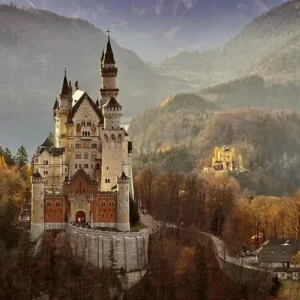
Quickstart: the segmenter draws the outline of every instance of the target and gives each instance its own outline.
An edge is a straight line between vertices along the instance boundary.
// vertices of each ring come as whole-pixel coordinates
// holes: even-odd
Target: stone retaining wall
[[[81,257],[87,262],[97,267],[102,268],[102,267],[109,268],[112,266],[112,255],[117,267],[115,268],[119,269],[123,268],[128,273],[137,273],[137,275],[129,274],[129,282],[131,277],[137,278],[140,277],[138,281],[144,275],[147,268],[148,260],[148,245],[150,232],[148,230],[144,229],[139,232],[112,232],[89,229],[82,229],[69,224],[68,231],[73,255]],[[130,282],[131,287],[134,283]]]

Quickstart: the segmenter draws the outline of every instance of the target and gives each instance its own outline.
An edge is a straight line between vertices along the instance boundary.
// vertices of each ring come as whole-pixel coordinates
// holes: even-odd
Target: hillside
[[[263,107],[271,109],[293,109],[300,110],[300,82],[288,82],[284,84],[272,83],[268,82],[258,75],[252,75],[217,85],[202,89],[197,93],[208,101],[212,102],[224,109],[231,109],[239,107],[251,107],[255,106],[259,107]]]
[[[198,101],[203,104],[201,108],[192,103],[188,108],[182,109],[176,107],[172,108],[172,101],[168,102],[170,106],[163,106],[148,110],[138,117],[134,119],[130,127],[130,132],[134,138],[134,143],[143,154],[136,154],[136,163],[154,163],[159,168],[169,170],[171,165],[173,169],[184,171],[193,169],[198,172],[210,163],[214,146],[230,145],[234,147],[242,154],[245,168],[250,170],[238,178],[242,187],[252,190],[259,194],[270,195],[286,195],[294,192],[300,187],[300,177],[297,170],[300,166],[300,161],[296,155],[300,150],[300,113],[287,110],[270,110],[263,108],[241,108],[228,111],[216,111],[216,107],[209,107],[204,99],[198,96]],[[176,147],[187,147],[180,151],[181,159],[177,155]],[[163,148],[164,155],[150,153]],[[194,160],[194,167],[190,167],[190,162]],[[188,166],[181,165],[184,159]],[[185,95],[181,94],[182,98],[187,99]]]
[[[171,73],[180,75],[186,78],[194,78],[193,83],[197,86],[202,87],[234,79],[247,74],[257,74],[265,78],[274,82],[285,82],[289,80],[300,80],[300,62],[299,58],[300,34],[300,0],[294,0],[285,3],[278,7],[274,8],[258,17],[247,26],[235,37],[221,47],[213,51],[195,52],[183,52],[172,58],[166,60],[161,66],[161,73]],[[176,72],[179,68],[181,73]]]
[[[204,127],[204,123],[211,115],[216,108],[214,104],[206,101],[201,97],[194,94],[178,94],[169,98],[160,105],[146,110],[131,121],[129,132],[133,138],[135,147],[140,151],[145,153],[162,149],[171,145],[189,145],[194,137],[195,138]]]
[[[78,79],[80,88],[87,90],[92,98],[96,100],[100,83],[99,61],[102,50],[106,46],[107,36],[103,32],[87,22],[78,19],[66,18],[47,11],[32,9],[22,10],[10,5],[0,5],[0,88],[1,122],[1,134],[3,144],[8,141],[7,146],[12,147],[21,144],[29,145],[23,137],[30,138],[28,131],[35,131],[39,140],[30,140],[35,146],[53,127],[51,123],[53,103],[61,88],[63,77],[64,68],[67,68],[68,79],[72,80],[73,85]],[[131,116],[143,108],[159,102],[168,95],[173,89],[168,80],[157,75],[132,51],[122,48],[112,40],[112,45],[119,70],[118,77],[118,86],[120,90],[120,102],[124,106],[125,116]],[[19,123],[26,123],[27,130],[20,135],[13,120],[18,118]],[[11,135],[21,141],[16,145],[12,145]],[[20,118],[16,112],[25,112]],[[180,84],[175,89],[181,89],[184,87]],[[10,128],[9,137],[6,128]],[[7,115],[3,114],[8,112],[14,112]]]
[[[242,0],[229,0],[225,2],[221,0],[202,1],[198,0],[165,0],[161,1],[153,0],[66,0],[62,1],[48,0],[3,0],[5,2],[45,9],[65,16],[85,19],[99,28],[112,28],[114,36],[119,43],[127,48],[135,51],[145,61],[161,61],[170,54],[174,54],[182,49],[210,49],[221,45],[236,34],[244,26],[261,13],[276,5],[281,4],[283,0]]]

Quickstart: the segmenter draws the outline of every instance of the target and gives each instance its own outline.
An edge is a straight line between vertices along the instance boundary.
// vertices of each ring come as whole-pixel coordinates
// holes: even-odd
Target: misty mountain
[[[186,79],[193,78],[189,81],[198,86],[202,87],[230,80],[249,74],[257,74],[267,80],[274,82],[284,82],[292,80],[299,80],[300,68],[300,0],[295,0],[282,4],[281,6],[274,8],[258,17],[242,30],[237,36],[214,51],[194,52],[182,52],[175,57],[167,60],[161,66],[161,72],[183,75]],[[180,69],[180,74],[176,71]]]
[[[254,18],[260,14],[277,5],[282,4],[285,0],[166,0],[63,0],[13,0],[12,2],[17,4],[50,10],[56,13],[70,17],[76,17],[85,19],[102,29],[109,28],[113,30],[113,35],[120,44],[136,52],[145,60],[159,61],[182,50],[205,49],[215,48],[227,41]],[[5,0],[7,4],[12,0]]]
[[[32,9],[21,10],[12,6],[0,5],[0,102],[1,106],[0,123],[1,145],[17,147],[22,143],[35,145],[43,140],[46,134],[54,128],[51,122],[53,104],[61,88],[65,68],[67,68],[68,79],[74,84],[77,79],[79,82],[79,88],[86,90],[95,101],[101,84],[100,71],[100,58],[102,50],[106,45],[107,35],[86,21],[63,17],[47,11]],[[182,84],[175,85],[169,84],[169,80],[155,74],[133,51],[124,49],[112,40],[112,45],[118,69],[119,69],[117,83],[120,90],[119,102],[124,106],[125,116],[131,116],[137,112],[158,102],[169,95],[170,91],[184,88]]]

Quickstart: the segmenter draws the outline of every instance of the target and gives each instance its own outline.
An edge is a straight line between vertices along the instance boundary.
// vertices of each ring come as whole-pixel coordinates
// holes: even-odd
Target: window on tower
[[[88,152],[84,153],[84,159],[88,159],[88,153],[86,153]]]
[[[81,159],[81,153],[75,153],[75,159]]]

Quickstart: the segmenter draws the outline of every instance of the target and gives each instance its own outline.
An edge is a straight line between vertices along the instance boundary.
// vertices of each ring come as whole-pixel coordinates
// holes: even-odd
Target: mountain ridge
[[[52,0],[12,0],[16,4],[46,9],[66,16],[83,18],[101,28],[109,28],[113,30],[114,34],[121,45],[136,51],[146,61],[160,61],[165,57],[184,49],[208,49],[218,47],[236,34],[244,26],[256,16],[274,6],[281,4],[283,0],[239,0],[229,0],[225,1],[217,0],[204,1],[200,0],[114,0],[107,1],[103,0],[66,0],[62,1]],[[12,1],[6,0],[7,4]]]
[[[295,0],[284,3],[280,6],[274,8],[258,17],[243,29],[239,34],[219,48],[215,50],[200,52],[182,52],[175,57],[167,59],[161,66],[162,73],[175,72],[179,67],[181,71],[178,75],[189,72],[196,77],[195,81],[201,88],[213,84],[217,84],[251,74],[256,74],[276,82],[280,82],[286,80],[300,80],[299,74],[300,66],[298,60],[297,51],[300,46],[300,0]],[[286,66],[281,67],[281,63],[286,61]],[[277,56],[276,65],[272,62]]]

